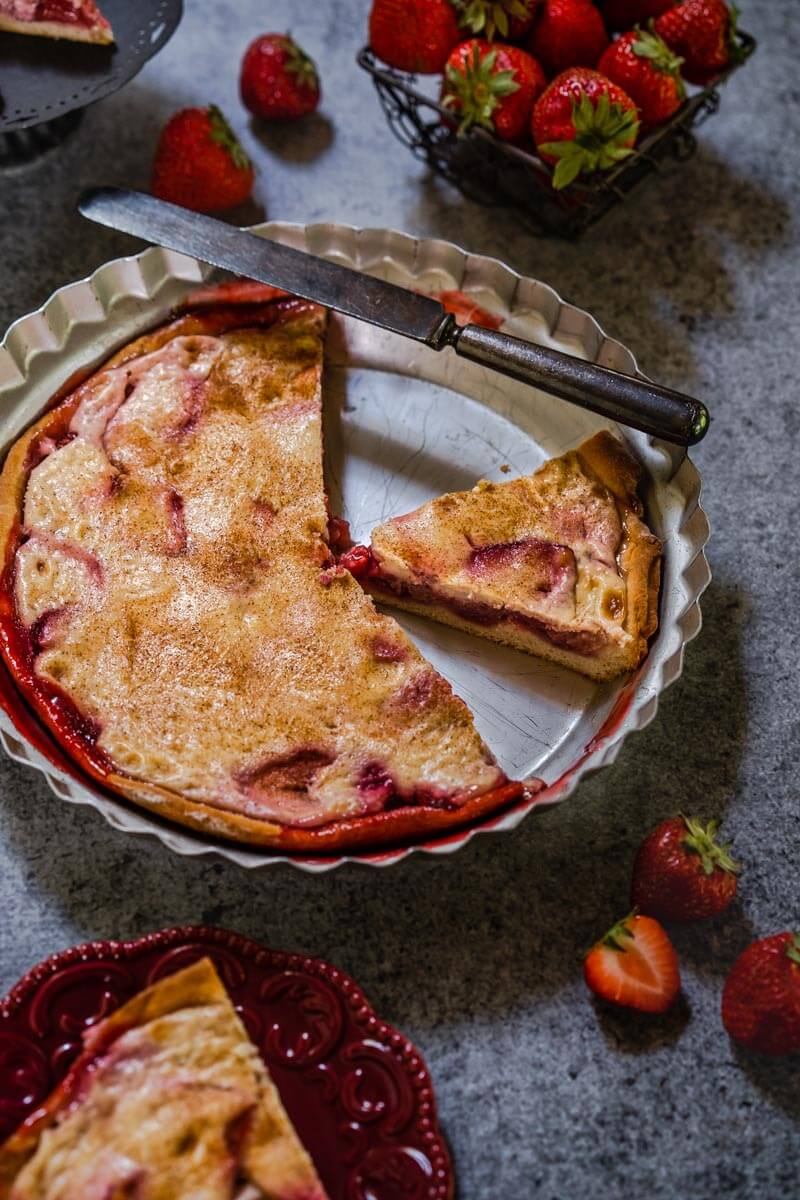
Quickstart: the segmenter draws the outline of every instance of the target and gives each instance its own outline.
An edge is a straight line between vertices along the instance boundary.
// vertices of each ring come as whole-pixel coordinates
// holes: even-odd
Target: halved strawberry
[[[665,931],[655,919],[638,914],[634,911],[611,928],[607,934],[591,948],[584,962],[584,977],[591,991],[600,998],[613,1004],[651,1013],[664,1013],[671,1007],[680,989],[680,977],[677,955]]]

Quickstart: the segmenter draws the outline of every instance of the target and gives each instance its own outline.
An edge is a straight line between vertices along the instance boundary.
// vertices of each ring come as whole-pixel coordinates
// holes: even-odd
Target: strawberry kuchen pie
[[[208,834],[300,852],[388,842],[462,823],[517,796],[474,728],[468,709],[389,616],[380,615],[356,579],[331,554],[322,466],[321,387],[325,312],[317,306],[250,284],[203,293],[199,304],[125,347],[53,407],[12,446],[0,478],[0,536],[5,553],[0,600],[0,643],[5,661],[24,696],[62,748],[95,782],[139,805]]]
[[[470,491],[444,495],[373,529],[371,547],[355,546],[340,559],[380,601],[541,656],[595,679],[608,679],[635,668],[647,653],[648,638],[656,631],[661,545],[644,523],[638,492],[642,470],[622,444],[609,433],[601,432],[575,450],[547,462],[532,475],[500,483],[481,481]]]
[[[115,42],[112,27],[93,0],[0,0],[0,31],[10,32],[90,43],[109,44]]]
[[[61,1084],[0,1148],[0,1200],[180,1200],[328,1200],[310,1157],[299,1140],[258,1051],[249,1038],[211,961],[206,958],[153,984],[83,1034],[83,1050]]]

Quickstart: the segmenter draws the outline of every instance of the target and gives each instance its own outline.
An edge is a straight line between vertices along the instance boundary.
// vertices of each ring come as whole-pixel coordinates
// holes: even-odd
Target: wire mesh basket
[[[612,170],[578,181],[559,192],[552,189],[550,168],[532,152],[500,140],[490,131],[475,125],[465,136],[456,135],[447,111],[438,101],[419,90],[415,76],[381,64],[368,46],[360,51],[356,62],[371,75],[392,132],[421,160],[470,199],[487,206],[513,208],[533,233],[576,238],[619,202],[644,179],[670,161],[685,161],[696,152],[695,128],[716,112],[720,101],[719,87],[755,52],[756,39],[740,30],[736,36],[738,51],[727,70],[710,85],[690,94],[670,120],[645,136],[633,153]]]

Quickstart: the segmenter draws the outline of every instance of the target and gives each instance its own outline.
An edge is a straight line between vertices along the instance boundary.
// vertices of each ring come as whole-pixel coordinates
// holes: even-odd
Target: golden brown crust
[[[480,482],[470,491],[444,495],[372,530],[372,563],[363,576],[363,584],[380,601],[543,657],[595,679],[607,680],[636,667],[647,652],[647,640],[656,630],[661,544],[641,520],[642,504],[638,492],[643,470],[621,442],[605,430],[572,451],[547,462],[533,475],[498,483]]]
[[[154,785],[146,785],[123,776],[113,775],[107,781],[109,786],[130,800],[162,817],[174,820],[202,834],[299,855],[326,855],[356,848],[366,850],[403,844],[409,838],[434,837],[441,832],[470,824],[480,816],[511,803],[523,793],[523,783],[511,782],[482,793],[456,808],[440,808],[422,805],[402,807],[367,815],[341,819],[316,828],[308,829],[273,824],[191,801]]]
[[[373,589],[372,594],[377,601],[422,617],[435,620],[470,634],[477,634],[488,640],[539,656],[558,665],[575,671],[598,681],[610,680],[631,669],[631,656],[627,652],[617,656],[611,651],[602,657],[596,658],[558,646],[530,631],[521,631],[509,622],[486,626],[477,624],[459,616],[445,605],[426,601],[418,602],[403,596],[391,595],[379,589]]]
[[[103,25],[88,27],[51,21],[23,21],[0,13],[0,31],[90,44],[107,45],[113,44],[115,39],[111,28]]]
[[[646,654],[648,640],[657,631],[662,548],[660,540],[650,531],[641,518],[642,506],[639,490],[643,473],[640,465],[617,438],[605,430],[578,447],[578,453],[596,476],[620,503],[623,526],[623,540],[618,554],[619,564],[626,586],[627,597],[625,623],[625,630],[638,640],[638,656],[631,666],[636,666]]]
[[[641,503],[638,492],[642,477],[642,467],[621,442],[609,432],[604,430],[581,444],[576,450],[576,454],[588,467],[590,471],[618,500],[638,514],[641,514]]]

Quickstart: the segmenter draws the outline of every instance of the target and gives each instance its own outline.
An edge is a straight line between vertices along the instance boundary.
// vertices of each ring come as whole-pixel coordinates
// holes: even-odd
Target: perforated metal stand
[[[24,129],[0,133],[0,169],[31,163],[60,144],[81,122],[84,110],[75,110],[63,116],[47,122]]]

